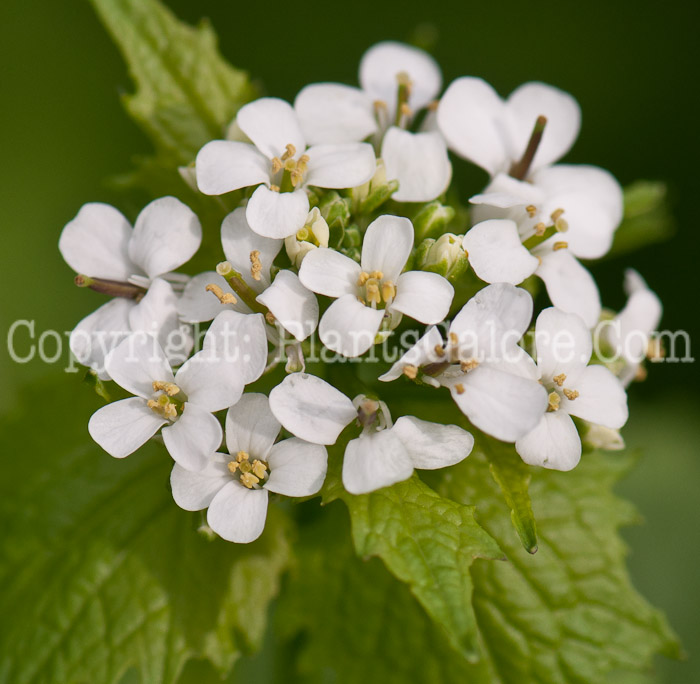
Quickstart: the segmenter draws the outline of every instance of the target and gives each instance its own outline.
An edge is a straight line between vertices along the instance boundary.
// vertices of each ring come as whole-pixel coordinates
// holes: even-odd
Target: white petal
[[[299,341],[303,341],[314,332],[318,324],[319,312],[318,302],[314,294],[301,284],[298,276],[291,271],[282,270],[277,275],[273,284],[257,297],[257,301],[266,306],[278,322]]]
[[[469,261],[477,276],[488,283],[503,282],[517,285],[534,273],[539,264],[538,260],[522,245],[516,222],[505,219],[492,219],[476,224],[466,234],[463,241],[463,247],[468,253]]]
[[[350,441],[346,447],[343,464],[342,477],[344,488],[352,494],[365,494],[402,481],[410,477],[413,471],[413,465],[404,445],[398,437],[390,428],[376,433],[363,435]]]
[[[383,273],[383,279],[396,282],[407,261],[413,247],[414,231],[411,221],[407,218],[389,215],[382,215],[371,223],[368,227],[363,240],[361,264],[363,270],[367,272],[379,271]]]
[[[545,413],[535,428],[515,442],[516,450],[526,464],[564,471],[568,471],[574,468],[579,462],[582,450],[581,441],[573,421],[565,411],[560,410],[553,412]]]
[[[270,181],[270,164],[268,159],[256,149],[254,145],[242,142],[218,140],[208,143],[198,152],[195,163],[197,184],[200,191],[206,195],[221,195],[238,189],[257,185]]]
[[[309,443],[297,438],[291,438],[275,444],[267,459],[270,467],[270,476],[263,488],[286,496],[299,497],[309,496],[317,493],[322,487],[327,472],[327,452],[324,446]]]
[[[590,329],[596,325],[599,319],[601,310],[600,297],[596,283],[591,275],[576,259],[567,248],[541,254],[542,262],[535,273],[544,281],[549,298],[554,306],[568,313],[578,314]]]
[[[145,333],[133,333],[123,341],[106,357],[106,369],[112,379],[129,392],[144,398],[150,398],[153,393],[153,381],[174,382],[171,368],[160,345],[152,336]]]
[[[574,98],[566,92],[542,83],[533,82],[520,85],[507,99],[506,106],[513,149],[516,154],[514,160],[521,157],[526,148],[538,116],[543,115],[548,119],[542,138],[530,167],[532,171],[557,161],[567,153],[577,138],[580,129],[581,117],[580,107]]]
[[[203,470],[197,472],[184,469],[180,465],[175,464],[171,473],[170,481],[173,498],[176,504],[181,508],[188,511],[199,511],[208,507],[216,494],[231,480],[231,475],[228,469],[227,464],[230,458],[227,454],[214,453]]]
[[[105,367],[105,359],[108,353],[118,345],[131,331],[128,318],[129,312],[135,305],[133,300],[122,298],[115,298],[103,305],[94,312],[81,320],[71,333],[69,340],[70,350],[79,362],[95,371],[102,380],[110,379]]]
[[[411,92],[408,103],[413,112],[421,109],[431,102],[442,88],[442,76],[437,62],[427,53],[417,48],[397,42],[385,41],[374,45],[364,53],[360,64],[359,80],[363,90],[367,92],[372,100],[382,100],[388,105],[390,117],[394,116],[398,87],[397,76],[402,73],[407,74],[411,82]]]
[[[359,356],[368,350],[374,343],[384,315],[384,311],[370,308],[359,301],[355,295],[347,294],[334,301],[324,314],[319,325],[319,336],[324,345],[330,349],[347,357],[354,357]]]
[[[195,404],[186,402],[181,416],[172,424],[162,429],[161,433],[166,448],[173,459],[186,470],[199,471],[205,468],[221,443],[223,434],[219,422],[211,413]]]
[[[529,326],[532,316],[533,304],[531,296],[524,290],[505,283],[495,283],[485,287],[472,297],[452,321],[450,332],[459,336],[460,346],[466,355],[498,358],[517,343]]]
[[[140,266],[151,279],[179,268],[189,260],[199,248],[202,238],[202,229],[197,217],[191,209],[174,197],[163,197],[150,203],[142,210],[137,218],[129,245],[129,254],[132,261]]]
[[[591,365],[586,368],[576,380],[575,386],[570,388],[579,391],[579,396],[573,400],[562,398],[562,405],[560,410],[565,410],[569,413],[590,422],[610,428],[619,429],[627,422],[628,417],[627,396],[619,380],[605,367],[598,365]]]
[[[318,377],[302,373],[294,373],[287,376],[282,383],[271,390],[269,397],[270,407],[277,420],[292,434],[309,442],[327,445],[334,444],[341,432],[357,415],[351,400],[331,385]]]
[[[107,204],[97,203],[84,204],[73,220],[64,227],[59,240],[59,249],[66,263],[77,273],[89,276],[125,282],[133,274],[140,273],[140,269],[130,260],[128,253],[128,246],[132,233],[132,228],[124,216],[116,209]]]
[[[276,98],[267,97],[256,100],[242,107],[237,114],[236,121],[239,127],[264,155],[269,158],[282,156],[285,152],[286,145],[291,144],[295,147],[297,157],[305,152],[306,144],[293,108],[286,101]]]
[[[483,364],[468,373],[461,379],[451,380],[449,384],[453,398],[460,409],[476,427],[502,441],[513,442],[534,428],[545,411],[547,403],[547,392],[538,382],[490,368]],[[458,384],[465,390],[460,393]]]
[[[568,383],[574,382],[589,362],[592,352],[592,336],[584,321],[577,314],[569,314],[552,307],[544,310],[538,316],[536,326],[536,339],[537,361],[543,378],[550,382],[553,377],[562,373],[566,375]]]
[[[224,355],[220,356],[212,353],[208,350],[203,350],[187,360],[177,373],[175,377],[175,382],[188,397],[188,403],[195,404],[200,408],[210,412],[215,412],[230,407],[240,399],[244,388],[242,364],[231,363]]]
[[[246,315],[230,310],[226,310],[217,315],[206,334],[202,346],[202,351],[235,365],[240,371],[244,383],[248,384],[258,379],[262,374],[267,363],[267,339],[264,320],[261,314],[250,314]]]
[[[263,531],[266,518],[268,499],[268,492],[263,489],[249,489],[236,481],[232,481],[223,487],[215,496],[208,508],[207,521],[212,530],[225,540],[237,543],[250,543],[259,537]]]
[[[396,287],[397,294],[391,305],[391,309],[402,313],[425,324],[436,324],[441,322],[448,314],[454,294],[454,289],[447,279],[437,273],[410,271],[399,276]]]
[[[391,126],[384,137],[381,153],[386,169],[387,180],[399,180],[399,188],[393,195],[393,199],[402,202],[425,202],[433,200],[445,192],[451,179],[452,169],[447,152],[447,145],[439,132],[427,132],[415,133]]]
[[[357,187],[369,181],[374,176],[376,169],[376,161],[372,145],[360,142],[325,144],[316,145],[306,150],[309,157],[308,168],[305,178],[306,184],[323,188],[340,189]]]
[[[327,248],[318,248],[308,253],[302,262],[299,272],[299,277],[302,284],[312,291],[331,297],[339,297],[345,294],[355,294],[359,291],[357,283],[361,270],[360,266],[353,260],[337,251]]]
[[[236,305],[222,304],[214,294],[206,290],[207,285],[214,284],[220,287],[224,293],[233,294],[233,290],[225,279],[214,271],[209,271],[194,276],[186,285],[182,295],[177,303],[177,310],[181,320],[192,323],[197,322],[206,322],[212,320],[219,313],[230,308],[241,313],[250,313],[250,309],[237,297]]]
[[[517,207],[524,207],[530,204],[537,206],[541,206],[545,200],[546,194],[540,187],[529,182],[516,179],[504,173],[498,173],[483,192],[470,198],[470,203],[476,205],[484,204],[503,209]],[[472,215],[472,223],[477,223],[484,219],[480,218],[476,219]],[[472,214],[478,209],[474,207]]]
[[[416,344],[406,351],[397,362],[393,365],[389,371],[378,378],[381,381],[386,382],[394,380],[403,375],[403,369],[407,366],[413,366],[417,368],[435,362],[440,358],[435,351],[436,346],[442,348],[443,344],[442,336],[438,328],[433,326],[429,328]]]
[[[165,328],[166,332],[178,327],[179,323],[177,312],[177,297],[170,283],[163,279],[157,277],[151,284],[146,294],[136,305],[131,307],[129,311],[129,323],[133,332],[143,332],[154,336],[160,340],[161,331]]]
[[[623,194],[621,186],[609,172],[594,166],[576,165],[558,165],[542,169],[534,175],[533,181],[548,197],[543,209],[545,216],[560,208],[564,209],[563,217],[567,222],[569,227],[564,237],[573,253],[580,258],[600,258],[610,249],[615,231],[622,220],[623,208]]]
[[[449,86],[440,101],[437,113],[438,125],[450,148],[461,156],[473,162],[493,175],[501,171],[507,172],[511,159],[502,127],[502,121],[505,114],[505,104],[491,86],[480,78],[464,77],[456,80]]]
[[[144,399],[133,397],[109,404],[101,408],[93,414],[88,423],[88,431],[93,440],[112,456],[116,458],[123,458],[134,452],[150,439],[166,421],[147,407]]]
[[[307,86],[300,91],[295,100],[294,107],[303,133],[308,144],[353,142],[363,140],[376,131],[377,125],[374,115],[372,99],[360,89],[336,83],[320,83]]]
[[[264,394],[254,393],[245,393],[237,404],[231,407],[227,413],[226,420],[226,442],[229,452],[234,455],[241,451],[248,453],[253,459],[266,460],[273,445],[279,434],[281,426],[271,411],[268,398]]]
[[[471,453],[474,445],[474,437],[468,432],[454,425],[444,425],[422,420],[412,416],[403,416],[398,419],[391,431],[400,439],[411,459],[413,468],[431,470],[453,465],[462,461]]]
[[[305,190],[299,189],[292,192],[276,192],[262,185],[255,190],[246,207],[246,218],[252,230],[258,234],[267,238],[282,239],[294,234],[303,227],[309,211],[309,201]]]
[[[224,254],[234,269],[241,274],[248,285],[256,292],[260,292],[270,284],[270,271],[273,262],[282,247],[283,243],[282,239],[273,239],[259,235],[251,229],[246,218],[246,208],[239,207],[224,218],[221,228],[221,238]],[[258,257],[262,266],[260,273],[260,280],[253,279],[251,268],[251,254],[255,251],[259,252]]]

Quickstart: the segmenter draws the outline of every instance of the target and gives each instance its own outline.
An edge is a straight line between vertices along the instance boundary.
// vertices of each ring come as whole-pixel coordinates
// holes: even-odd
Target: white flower
[[[238,403],[230,408],[226,417],[226,443],[229,454],[215,453],[209,457],[206,467],[199,472],[192,472],[176,464],[171,475],[171,484],[174,501],[183,509],[193,511],[208,509],[207,522],[211,529],[225,540],[240,543],[250,543],[260,536],[264,528],[266,517],[269,491],[292,497],[305,497],[319,492],[325,478],[327,466],[327,453],[325,447],[294,438],[276,442],[281,426],[271,413],[267,397],[260,394],[245,394]]]
[[[199,220],[189,208],[174,197],[165,197],[153,201],[140,212],[133,229],[125,217],[115,207],[100,203],[88,203],[81,208],[76,217],[64,227],[59,240],[59,249],[66,262],[78,275],[76,282],[80,285],[113,296],[112,300],[82,320],[72,333],[69,344],[72,352],[80,362],[96,371],[101,379],[110,379],[104,367],[105,356],[130,333],[142,331],[157,335],[173,363],[184,361],[192,347],[191,332],[180,325],[176,309],[177,297],[169,280],[180,281],[187,278],[170,272],[187,262],[199,248],[202,235]]]
[[[512,442],[530,431],[538,422],[547,405],[547,393],[537,381],[537,370],[533,361],[518,344],[531,320],[533,306],[531,297],[526,291],[504,283],[488,285],[475,295],[452,321],[446,346],[438,329],[434,326],[379,379],[383,381],[395,380],[403,374],[412,379],[419,378],[430,385],[448,387],[457,405],[475,426],[500,440]]]
[[[261,315],[245,315],[226,310],[218,315],[205,336],[202,350],[191,358],[174,374],[158,342],[151,335],[136,333],[127,338],[108,355],[106,362],[108,371],[117,384],[137,396],[106,405],[91,416],[88,428],[91,436],[102,448],[116,458],[126,457],[144,444],[162,427],[161,434],[166,447],[175,461],[188,469],[197,470],[205,467],[208,457],[220,446],[222,434],[219,423],[212,413],[229,407],[240,398],[244,385],[259,378],[265,366],[268,349]]]
[[[299,268],[305,256],[311,251],[319,247],[328,247],[330,234],[328,225],[317,206],[309,212],[304,225],[295,235],[290,236],[285,239],[285,249],[290,260],[295,267]]]
[[[548,308],[541,312],[536,323],[537,362],[541,381],[549,394],[547,406],[536,427],[515,442],[515,449],[526,463],[563,471],[570,470],[578,464],[581,454],[581,441],[571,415],[594,424],[616,430],[624,425],[628,417],[627,398],[622,385],[609,370],[600,365],[588,365],[592,352],[591,334],[585,323],[576,315],[563,312],[555,308]]]
[[[387,407],[383,402],[372,400],[360,395],[353,401],[325,381],[311,375],[296,373],[289,376],[270,392],[270,408],[282,425],[293,434],[302,439],[319,444],[333,445],[345,427],[356,419],[364,429],[358,438],[350,440],[346,446],[342,475],[344,487],[352,494],[364,494],[402,481],[410,477],[414,468],[432,470],[454,465],[468,456],[473,448],[474,440],[471,434],[454,425],[442,425],[421,420],[412,416],[402,416],[393,426]]]
[[[623,208],[622,190],[612,175],[598,167],[558,165],[542,169],[533,174],[530,182],[520,181],[500,173],[484,192],[471,198],[473,220],[476,224],[465,236],[463,244],[475,273],[486,282],[506,282],[517,284],[534,273],[543,280],[552,303],[562,310],[580,315],[591,328],[598,322],[601,309],[598,289],[591,275],[575,258],[591,259],[603,256],[611,246],[614,232],[621,221]]]
[[[309,185],[333,189],[351,188],[367,182],[374,173],[376,163],[372,146],[365,143],[347,143],[314,145],[308,148],[294,110],[287,102],[276,98],[262,98],[240,108],[236,119],[238,126],[253,143],[224,140],[211,141],[199,151],[196,160],[197,182],[200,190],[206,195],[218,195],[242,188],[258,186],[247,204],[246,216],[252,230],[266,238],[283,238],[292,235],[302,228],[309,211],[309,202],[305,187]]]
[[[438,126],[453,151],[484,169],[493,176],[499,173],[511,173],[512,166],[524,158],[539,116],[546,116],[546,124],[535,153],[524,172],[533,172],[560,159],[572,146],[579,132],[581,116],[579,106],[570,95],[556,88],[540,83],[527,83],[520,86],[504,102],[489,84],[479,78],[464,77],[456,80],[449,86],[441,99],[437,112]]]
[[[625,273],[624,289],[628,297],[626,305],[612,321],[606,323],[603,329],[603,337],[623,363],[618,375],[624,387],[628,386],[643,370],[641,364],[645,357],[655,358],[659,352],[658,347],[651,343],[651,334],[656,330],[662,316],[662,305],[660,299],[647,285],[643,278],[634,269],[628,269]]]
[[[263,237],[252,231],[247,223],[245,208],[238,208],[225,217],[221,229],[221,237],[224,253],[228,262],[241,277],[244,285],[256,302],[267,308],[281,325],[300,342],[314,332],[318,323],[319,312],[316,297],[300,283],[298,276],[290,270],[280,271],[274,279],[271,272],[273,263],[283,244],[282,240]],[[243,313],[251,313],[251,309],[224,278],[213,270],[195,276],[188,283],[178,304],[178,312],[182,319],[189,322],[204,322],[212,319],[222,310],[231,309]]]
[[[385,163],[388,180],[399,180],[399,190],[392,195],[397,201],[420,202],[433,200],[445,191],[451,178],[451,168],[444,139],[437,131],[425,126],[417,133],[406,130],[415,113],[432,103],[442,87],[441,73],[436,61],[426,53],[416,48],[396,42],[382,42],[369,49],[362,58],[359,74],[361,89],[334,83],[311,84],[300,91],[294,104],[303,132],[311,143],[334,143],[358,141],[374,136],[378,149],[381,142],[381,157]]]
[[[364,235],[360,264],[333,249],[317,249],[307,255],[300,268],[299,277],[303,285],[313,291],[336,299],[324,314],[319,325],[319,335],[323,343],[332,350],[348,357],[360,356],[371,347],[380,330],[391,330],[397,326],[402,313],[423,323],[438,323],[447,315],[454,293],[452,285],[443,277],[434,273],[411,271],[401,274],[413,247],[414,232],[410,219],[385,215],[372,222]]]

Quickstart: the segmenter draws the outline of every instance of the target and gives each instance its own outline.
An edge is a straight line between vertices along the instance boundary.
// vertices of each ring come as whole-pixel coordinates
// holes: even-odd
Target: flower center
[[[550,214],[551,223],[541,220],[531,227],[533,233],[523,241],[523,246],[530,251],[558,233],[563,233],[567,231],[569,227],[568,223],[563,217],[565,210],[560,207]],[[534,205],[526,205],[525,210],[529,219],[533,219],[538,213],[538,208]],[[557,251],[568,247],[568,243],[564,241],[555,241],[553,245],[553,250]]]
[[[228,470],[242,485],[249,489],[260,489],[262,484],[268,479],[270,473],[268,464],[264,461],[257,459],[252,460],[248,452],[240,451],[236,455],[235,459],[228,463]]]
[[[172,382],[154,381],[152,385],[154,391],[154,395],[147,403],[148,408],[169,421],[174,422],[182,412],[187,398],[179,386]]]
[[[303,181],[309,160],[309,155],[303,154],[296,160],[296,149],[294,145],[290,143],[286,145],[286,152],[280,157],[273,157],[271,171],[271,179],[278,182],[271,184],[270,188],[275,191],[282,192],[293,192]]]
[[[579,397],[579,393],[578,390],[563,387],[567,377],[565,373],[560,373],[552,378],[553,384],[547,388],[549,391],[547,412],[553,412],[560,409],[562,395],[571,401],[572,401]]]
[[[362,271],[358,278],[357,284],[360,289],[360,294],[359,299],[362,303],[375,309],[382,305],[388,305],[392,302],[396,295],[396,288],[391,280],[385,280],[382,271],[376,271],[368,272]]]

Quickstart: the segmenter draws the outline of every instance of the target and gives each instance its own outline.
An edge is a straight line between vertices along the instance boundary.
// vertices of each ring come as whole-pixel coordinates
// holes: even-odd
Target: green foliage
[[[137,668],[142,682],[174,682],[189,658],[208,658],[222,673],[228,671],[236,658],[259,647],[265,630],[268,602],[277,594],[280,576],[289,563],[288,523],[279,511],[272,511],[263,537],[249,547],[232,545],[197,532],[203,516],[182,511],[173,502],[167,485],[171,463],[160,445],[152,445],[122,461],[115,461],[90,442],[84,426],[86,418],[95,407],[96,397],[79,383],[71,388],[63,377],[58,388],[40,388],[17,406],[24,419],[2,421],[2,454],[12,457],[0,490],[0,523],[4,532],[0,544],[0,612],[0,682],[19,684],[37,682],[118,682],[129,667]],[[25,452],[13,454],[9,442],[17,431],[24,436]],[[73,414],[67,417],[53,407],[70,404]],[[35,420],[41,416],[42,430],[36,431]],[[46,452],[47,434],[53,450]]]

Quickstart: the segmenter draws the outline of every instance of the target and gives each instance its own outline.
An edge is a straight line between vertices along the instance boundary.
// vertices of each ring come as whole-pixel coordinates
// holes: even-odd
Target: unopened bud
[[[377,162],[375,174],[369,182],[352,190],[352,196],[354,205],[358,213],[363,214],[368,214],[375,210],[390,198],[392,194],[398,190],[399,185],[397,180],[387,180],[385,165],[380,158]]]
[[[417,248],[415,265],[417,269],[438,273],[444,277],[453,279],[464,273],[468,267],[468,257],[462,246],[462,237],[447,232],[437,239],[427,238]]]
[[[455,215],[455,211],[452,207],[441,204],[439,201],[433,201],[425,205],[416,215],[413,220],[414,228],[418,239],[423,239],[429,237],[436,237],[442,234],[447,225],[451,222]]]
[[[309,213],[304,226],[295,234],[285,239],[285,247],[290,260],[295,267],[299,268],[305,256],[311,251],[319,247],[328,247],[330,234],[329,226],[318,207],[314,207]]]

